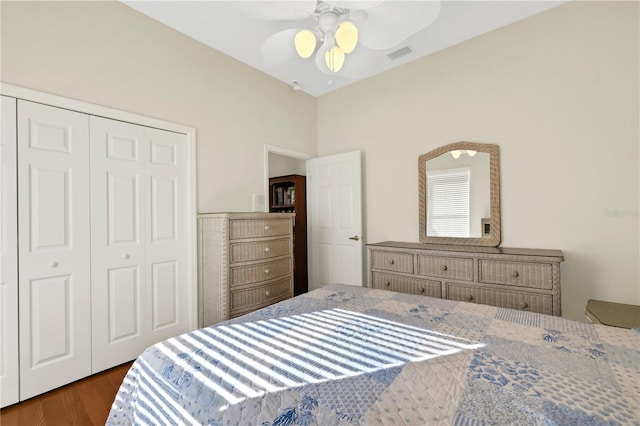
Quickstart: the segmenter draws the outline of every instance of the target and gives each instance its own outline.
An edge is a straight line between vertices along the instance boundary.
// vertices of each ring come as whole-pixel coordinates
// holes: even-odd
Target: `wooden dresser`
[[[478,247],[395,242],[367,244],[370,270],[369,287],[406,293],[427,295],[433,297],[472,302],[561,316],[560,284],[560,264],[564,259],[561,251],[553,250]]]
[[[253,311],[293,296],[293,219],[295,215],[291,213],[211,213],[198,215],[198,258],[199,322],[201,327],[206,326]]]

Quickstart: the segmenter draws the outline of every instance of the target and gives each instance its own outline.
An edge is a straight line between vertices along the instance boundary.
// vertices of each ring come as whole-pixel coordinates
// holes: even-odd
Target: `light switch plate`
[[[254,193],[252,198],[253,200],[253,211],[265,211],[265,198],[263,194],[256,194]]]

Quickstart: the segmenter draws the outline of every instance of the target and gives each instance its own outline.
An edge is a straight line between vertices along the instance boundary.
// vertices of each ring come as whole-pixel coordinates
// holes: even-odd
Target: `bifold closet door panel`
[[[117,121],[91,117],[91,177],[92,199],[92,261],[93,373],[97,372],[136,358],[147,346],[145,319],[148,315],[145,252],[146,229],[145,224],[144,164],[148,148],[143,127]]]
[[[188,298],[190,284],[188,280],[189,256],[189,243],[188,224],[192,219],[188,214],[188,197],[187,190],[189,186],[187,149],[188,143],[186,135],[147,127],[146,131],[149,142],[149,160],[146,171],[147,198],[146,203],[148,207],[147,226],[147,271],[151,288],[149,299],[151,305],[150,320],[150,334],[151,344],[189,331],[190,304]]]
[[[18,153],[19,291],[20,379],[20,399],[23,400],[91,374],[90,206],[89,181],[89,117],[84,114],[25,101],[18,100],[17,119]]]
[[[1,191],[0,200],[0,408],[19,402],[18,320],[17,225],[17,187],[16,164],[16,99],[2,96],[0,113],[1,125],[0,150],[0,187]]]
[[[92,117],[91,122],[92,254],[93,372],[97,372],[136,358],[144,349],[157,341],[188,331],[186,267],[187,246],[182,236],[182,245],[175,243],[186,220],[186,202],[179,197],[184,190],[180,167],[183,160],[181,135],[108,119]]]

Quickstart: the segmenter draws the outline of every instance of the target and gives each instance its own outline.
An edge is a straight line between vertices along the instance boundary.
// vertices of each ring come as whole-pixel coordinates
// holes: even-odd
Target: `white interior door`
[[[150,286],[149,339],[151,344],[188,331],[189,327],[189,305],[188,258],[189,246],[188,225],[189,221],[187,196],[188,176],[187,140],[185,135],[151,128],[147,128],[146,133],[149,143],[149,157],[146,169],[147,198],[146,203],[148,214],[146,222],[147,228],[146,252],[148,281]]]
[[[94,373],[133,359],[146,348],[145,327],[144,320],[147,315],[146,297],[145,232],[144,160],[147,155],[147,145],[143,127],[91,116],[91,155],[92,257],[91,261],[92,279],[92,294],[93,342],[92,367]]]
[[[346,153],[312,159],[307,162],[307,212],[309,243],[309,289],[313,290],[331,283],[338,283],[361,286],[363,274],[362,204],[361,175],[361,157],[359,151]]]
[[[189,284],[187,280],[188,240],[186,227],[188,223],[186,194],[187,190],[186,144],[185,135],[92,116],[91,121],[92,252],[93,344],[93,371],[97,372],[136,358],[145,348],[158,341],[188,331],[189,315]]]
[[[2,96],[0,114],[1,126],[0,149],[0,301],[0,407],[4,407],[19,402],[18,323],[18,318],[17,229],[16,125],[16,99]]]
[[[90,249],[89,172],[89,117],[84,114],[20,100],[18,104],[18,158],[19,290],[20,380],[20,400],[25,399],[91,374]]]

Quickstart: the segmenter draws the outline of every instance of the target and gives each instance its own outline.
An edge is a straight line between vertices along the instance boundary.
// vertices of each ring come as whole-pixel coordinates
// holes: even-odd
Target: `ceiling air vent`
[[[388,54],[387,56],[392,60],[394,60],[406,55],[412,52],[411,48],[407,46],[404,47],[399,49],[395,51]]]

